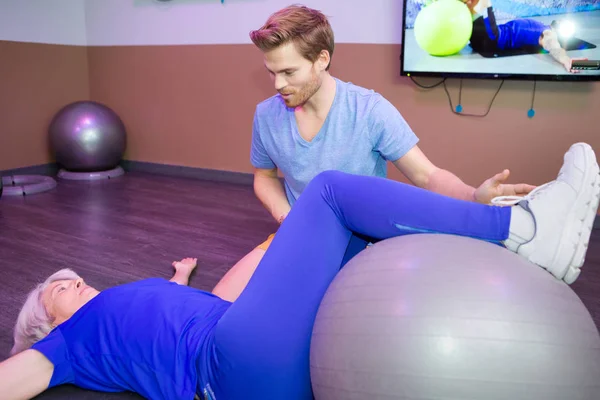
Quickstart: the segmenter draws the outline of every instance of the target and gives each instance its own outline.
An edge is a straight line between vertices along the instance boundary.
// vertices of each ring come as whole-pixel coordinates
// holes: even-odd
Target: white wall
[[[297,1],[294,0],[225,0],[223,5],[220,0],[176,0],[166,3],[155,0],[0,0],[0,40],[74,45],[142,45],[215,44],[227,44],[250,43],[249,31],[259,28],[273,12]],[[401,43],[402,0],[305,0],[302,4],[321,10],[329,17],[335,33],[337,43]]]
[[[0,40],[73,45],[86,45],[85,4],[84,0],[0,0]]]
[[[225,0],[223,5],[220,0],[176,0],[166,3],[155,0],[86,0],[86,16],[88,45],[166,45],[189,44],[239,44],[250,43],[249,32],[260,27],[272,12],[298,1],[290,0]],[[329,17],[336,36],[336,43],[401,43],[402,6],[403,0],[307,0],[300,3],[321,10]]]

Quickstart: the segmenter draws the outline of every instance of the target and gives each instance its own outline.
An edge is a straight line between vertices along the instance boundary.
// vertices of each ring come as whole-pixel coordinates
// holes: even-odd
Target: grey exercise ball
[[[313,332],[310,353],[311,378],[316,400],[411,399],[466,400],[597,400],[600,395],[600,335],[586,307],[569,286],[520,256],[494,244],[474,239],[448,235],[416,234],[384,240],[358,254],[341,270],[329,287],[319,308]]]
[[[91,172],[108,170],[116,167],[121,160],[126,148],[126,132],[124,124],[116,113],[105,105],[90,101],[80,101],[68,105],[61,109],[52,120],[49,128],[50,146],[55,156],[57,163],[63,166],[66,170],[78,172]]]

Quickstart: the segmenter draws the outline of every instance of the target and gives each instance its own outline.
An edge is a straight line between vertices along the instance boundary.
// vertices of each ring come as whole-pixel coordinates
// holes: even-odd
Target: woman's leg
[[[257,267],[267,250],[275,234],[271,234],[265,242],[255,248],[236,263],[220,280],[211,292],[225,300],[232,302],[236,301],[239,296],[246,286],[249,280],[254,273]],[[343,266],[356,255],[366,248],[369,242],[365,239],[352,234],[341,265]]]
[[[212,293],[227,301],[234,302],[239,296],[246,286],[249,280],[253,274],[269,246],[275,234],[273,233],[262,243],[255,248],[236,263],[221,279],[213,288]]]
[[[246,286],[249,280],[254,273],[258,265],[262,259],[274,235],[273,233],[265,242],[255,248],[236,263],[219,281],[211,292],[225,300],[232,302],[236,301],[239,296]],[[355,235],[352,235],[341,264],[342,266],[368,246],[368,241]]]
[[[340,268],[353,232],[377,239],[421,232],[438,232],[470,236],[493,241],[507,239],[511,208],[492,207],[454,199],[387,179],[359,176],[330,171],[318,175],[307,187],[278,231],[272,243],[242,294],[217,324],[214,338],[216,362],[215,380],[209,384],[219,400],[256,399],[291,400],[312,398],[309,373],[309,344],[314,320],[323,295]]]
[[[492,10],[488,8],[488,19],[481,16],[474,20],[472,34],[470,40],[470,45],[472,49],[480,53],[495,53],[498,49],[498,28],[495,21],[494,15]]]
[[[499,36],[499,31],[497,23],[495,18],[495,14],[492,7],[490,6],[488,7],[487,8],[487,17],[488,25],[492,33],[495,40],[498,40]]]
[[[454,199],[387,179],[353,175],[331,171],[318,175],[307,187],[282,225],[246,288],[217,324],[214,334],[215,370],[210,384],[217,394],[217,400],[280,400],[312,400],[309,363],[309,348],[313,325],[323,295],[339,270],[352,233],[378,239],[420,232],[435,232],[467,236],[494,242],[506,240],[507,247],[569,283],[576,279],[585,257],[588,242],[600,199],[600,172],[592,148],[584,144],[574,144],[565,156],[565,162],[556,181],[542,187],[515,208],[489,206]],[[520,235],[529,229],[528,224],[532,225],[529,238]]]
[[[353,234],[349,240],[349,242],[343,258],[341,264],[342,267],[355,256],[367,247],[370,241],[366,239]]]
[[[256,247],[236,263],[219,281],[211,292],[225,300],[232,302],[236,301],[239,296],[244,289],[266,252],[262,248]]]

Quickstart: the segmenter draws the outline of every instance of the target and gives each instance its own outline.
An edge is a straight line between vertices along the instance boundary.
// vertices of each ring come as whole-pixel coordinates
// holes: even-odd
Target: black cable
[[[503,85],[506,80],[503,79],[495,93],[488,107],[487,111],[483,114],[472,114],[460,112],[456,111],[453,105],[450,93],[449,92],[446,83],[447,78],[443,78],[440,82],[430,86],[426,86],[419,83],[411,76],[411,80],[418,86],[425,89],[432,89],[440,85],[443,85],[448,98],[449,103],[451,111],[455,114],[461,116],[480,117],[484,117],[488,115],[491,110],[493,104]],[[459,104],[463,103],[462,102],[462,91],[463,79],[460,79],[459,94]]]
[[[456,111],[452,103],[451,96],[447,88],[447,86],[444,82],[444,89],[448,97],[449,102],[451,110],[454,114],[462,116],[479,117],[484,117],[488,115],[491,110],[493,104],[503,85],[505,81],[502,80],[491,101],[486,112],[483,114],[472,114],[460,112]],[[460,101],[462,89],[462,79],[461,81],[461,85],[459,93],[459,105]]]
[[[531,107],[531,108],[529,109],[534,110],[534,103],[535,99],[536,89],[537,80],[534,80],[534,83],[532,96]]]
[[[410,79],[418,86],[425,89],[431,89],[436,87],[442,84],[446,81],[446,78],[444,78],[439,82],[431,86],[426,86],[419,83],[411,76]]]
[[[440,82],[430,86],[426,86],[419,83],[411,76],[411,80],[418,86],[425,89],[432,89],[438,86],[443,84],[446,93],[448,98],[451,110],[454,114],[463,116],[480,117],[484,117],[488,115],[494,102],[502,87],[505,81],[503,80],[496,91],[488,107],[487,111],[483,114],[472,114],[460,112],[456,110],[452,103],[452,99],[445,82],[446,82],[447,78],[443,78]],[[533,88],[531,102],[531,106],[528,112],[528,116],[532,119],[535,115],[535,111],[534,108],[535,98],[537,90],[537,80],[533,80]],[[460,79],[458,104],[460,105],[462,102],[462,95],[463,79]]]

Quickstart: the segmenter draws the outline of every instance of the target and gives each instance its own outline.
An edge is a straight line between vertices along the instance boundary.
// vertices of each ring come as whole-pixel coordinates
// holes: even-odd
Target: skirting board
[[[0,176],[21,175],[36,175],[57,176],[59,168],[54,162],[49,164],[38,165],[32,166],[19,168],[7,170],[0,170]]]
[[[221,182],[244,185],[253,185],[253,175],[248,173],[244,173],[210,169],[153,163],[136,161],[124,160],[121,165],[125,171],[139,172],[153,174],[204,180]]]
[[[136,161],[123,160],[120,164],[123,169],[128,172],[137,172],[160,175],[189,178],[193,179],[214,181],[221,182],[244,185],[252,185],[253,181],[253,175],[248,173],[243,173],[227,171],[171,165]],[[0,176],[17,175],[40,175],[57,176],[60,167],[55,163],[46,164],[33,166],[0,171]]]
[[[124,160],[121,165],[125,171],[138,172],[161,175],[213,181],[244,185],[252,185],[253,179],[253,174],[191,167],[187,167],[136,161]],[[51,162],[50,164],[40,165],[9,170],[0,171],[0,176],[26,174],[34,174],[55,176],[58,172],[58,166]],[[594,224],[594,229],[600,229],[600,215],[597,215]]]

